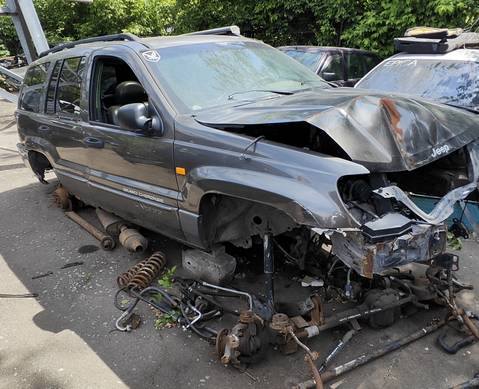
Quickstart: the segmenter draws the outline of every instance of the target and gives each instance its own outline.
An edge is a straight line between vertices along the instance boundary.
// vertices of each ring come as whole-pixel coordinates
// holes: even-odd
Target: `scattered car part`
[[[85,263],[82,261],[75,261],[73,262],[67,263],[60,267],[60,269],[64,269],[77,266],[83,265]]]
[[[64,210],[72,210],[72,202],[70,197],[70,193],[61,185],[58,185],[56,189],[53,191],[53,195],[54,203],[59,207]]]
[[[477,340],[475,336],[471,335],[463,338],[459,340],[452,344],[447,343],[446,338],[447,340],[447,333],[445,332],[437,337],[437,341],[438,345],[446,352],[450,354],[456,354],[460,350],[472,344]]]
[[[453,222],[451,226],[449,226],[448,231],[450,232],[457,238],[461,237],[465,239],[469,239],[469,232],[467,228],[464,223],[460,219],[456,218],[453,218]]]
[[[470,380],[450,388],[451,389],[471,389],[478,388],[479,386],[479,373],[476,373],[474,377]]]
[[[122,226],[126,226],[129,224],[124,220],[111,213],[107,212],[100,208],[96,208],[95,211],[98,218],[105,231],[112,236],[117,236],[120,234]]]
[[[10,294],[0,293],[0,298],[34,298],[38,297],[38,294],[36,293],[15,294]]]
[[[324,362],[320,365],[319,369],[319,373],[322,373],[334,358],[345,346],[352,338],[356,333],[356,330],[352,329],[347,332],[346,333],[331,352],[324,360]]]
[[[182,253],[182,267],[194,276],[194,277],[213,284],[220,284],[220,285],[232,280],[236,267],[236,259],[225,252],[225,247],[221,245],[216,247],[209,253],[202,250],[194,249],[185,249]]]
[[[122,274],[117,279],[117,283],[120,288],[124,288],[142,290],[148,287],[151,283],[160,273],[166,264],[166,257],[161,251],[157,251],[148,258],[148,259],[141,261]]]
[[[251,311],[241,311],[238,323],[230,330],[224,329],[218,332],[216,340],[216,348],[218,356],[223,364],[231,364],[238,367],[243,363],[250,363],[259,359],[267,343],[262,336],[264,332],[264,321]]]
[[[112,250],[115,246],[115,242],[112,237],[101,231],[81,217],[76,212],[72,211],[65,211],[65,215],[79,225],[99,241],[101,245],[104,250]]]
[[[367,363],[409,344],[441,328],[446,322],[442,320],[424,327],[405,337],[388,343],[386,346],[380,347],[371,352],[365,353],[350,361],[344,364],[328,370],[321,375],[322,382],[325,383],[356,368],[364,365]],[[292,389],[306,389],[315,388],[316,386],[315,382],[311,380],[294,385]]]
[[[53,272],[52,271],[48,271],[48,272],[41,274],[31,277],[32,280],[37,279],[38,279],[52,275],[53,275]]]
[[[140,234],[138,230],[131,228],[127,227],[126,225],[122,225],[120,229],[119,240],[121,245],[125,247],[129,252],[135,252],[133,253],[143,252],[147,248],[148,244],[148,240],[141,234]]]

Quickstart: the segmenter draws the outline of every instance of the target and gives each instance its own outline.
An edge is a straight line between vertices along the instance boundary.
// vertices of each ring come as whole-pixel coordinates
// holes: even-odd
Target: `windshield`
[[[479,64],[474,62],[449,60],[421,59],[391,59],[382,63],[360,81],[356,87],[383,91],[412,94],[444,103],[475,109],[479,109]]]
[[[180,111],[189,112],[239,101],[254,100],[287,94],[303,89],[315,87],[329,87],[326,82],[303,66],[278,50],[261,43],[240,41],[242,42],[219,42],[195,44],[163,48],[157,50],[160,59],[155,62],[147,61],[165,91]]]
[[[316,51],[315,52],[311,51],[304,51],[293,49],[286,49],[282,51],[287,55],[301,63],[305,66],[316,72],[318,68],[319,62],[324,53]]]

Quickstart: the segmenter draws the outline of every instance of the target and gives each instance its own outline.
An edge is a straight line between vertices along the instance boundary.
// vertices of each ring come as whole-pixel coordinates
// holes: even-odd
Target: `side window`
[[[326,59],[326,63],[322,70],[321,69],[320,76],[323,77],[327,81],[337,81],[343,79],[343,59],[341,53],[333,53]]]
[[[62,64],[62,60],[58,60],[55,64],[52,73],[48,86],[45,112],[48,114],[52,114],[55,113],[55,99],[56,91],[58,80],[58,78]]]
[[[351,79],[358,79],[364,76],[366,72],[365,65],[365,56],[359,54],[349,53],[347,54],[348,62],[348,78]]]
[[[118,117],[118,111],[121,106],[134,103],[148,103],[148,97],[143,87],[128,64],[119,58],[109,57],[96,59],[94,66],[94,74],[92,78],[91,97],[91,120],[116,126],[119,126]]]
[[[64,59],[58,82],[55,103],[55,111],[63,115],[75,117],[79,116],[80,112],[80,102],[81,86],[85,65],[85,57],[78,57],[74,58]]]
[[[21,94],[19,98],[19,108],[28,111],[37,113],[41,111],[40,103],[45,90],[46,79],[49,63],[46,63],[38,65],[29,68],[25,76]]]
[[[370,71],[373,68],[380,62],[379,58],[376,57],[371,55],[366,55],[364,56],[365,66],[365,71],[366,73]]]

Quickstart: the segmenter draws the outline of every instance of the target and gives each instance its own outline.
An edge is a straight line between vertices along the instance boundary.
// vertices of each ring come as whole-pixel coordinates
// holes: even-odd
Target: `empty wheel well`
[[[202,199],[200,205],[200,212],[202,223],[202,238],[208,248],[214,244],[224,242],[229,242],[237,246],[246,248],[251,246],[251,237],[257,235],[262,236],[265,232],[269,230],[275,235],[291,230],[298,225],[284,212],[268,205],[235,197],[218,194],[207,194]]]
[[[46,156],[39,152],[35,151],[29,151],[28,153],[28,157],[29,163],[34,173],[44,178],[45,171],[52,169],[52,167],[49,161],[46,157]]]

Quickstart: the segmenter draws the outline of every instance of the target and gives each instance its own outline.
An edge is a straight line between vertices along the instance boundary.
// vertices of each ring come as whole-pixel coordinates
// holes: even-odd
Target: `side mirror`
[[[332,72],[321,72],[320,75],[324,80],[329,82],[333,81],[337,81],[338,79],[336,73]]]
[[[151,133],[154,131],[157,135],[161,136],[163,132],[161,119],[149,113],[147,104],[141,103],[130,103],[132,104],[127,104],[120,107],[117,112],[118,122],[121,128],[135,132],[142,132]]]

